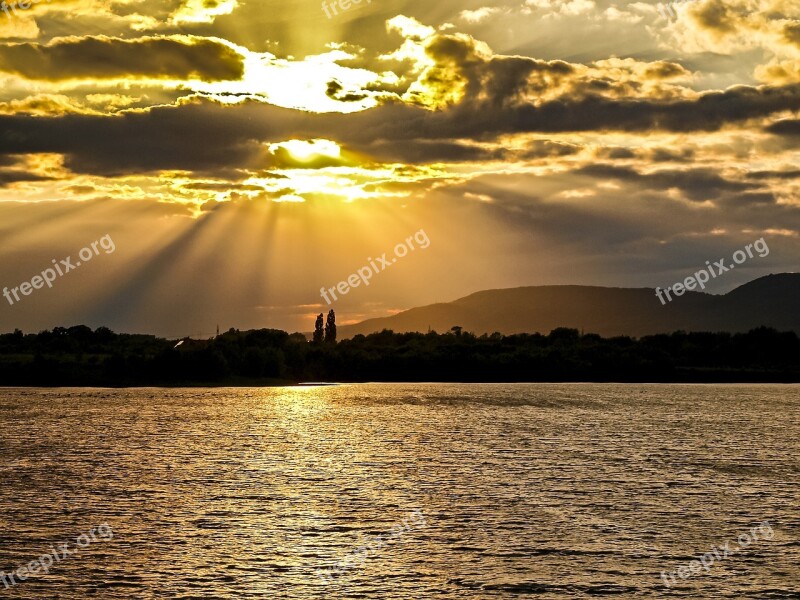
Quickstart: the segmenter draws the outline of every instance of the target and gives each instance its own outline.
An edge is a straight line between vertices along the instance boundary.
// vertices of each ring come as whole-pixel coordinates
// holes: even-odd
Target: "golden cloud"
[[[61,81],[65,80],[132,79],[193,80],[216,81],[240,79],[244,73],[244,59],[236,50],[220,39],[183,35],[172,35],[126,39],[98,36],[56,38],[46,44],[24,43],[0,45],[0,71],[33,80]]]

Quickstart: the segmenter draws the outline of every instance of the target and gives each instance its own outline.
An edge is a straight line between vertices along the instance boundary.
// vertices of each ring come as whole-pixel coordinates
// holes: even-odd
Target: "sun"
[[[320,157],[336,159],[341,158],[341,147],[335,142],[328,140],[321,139],[307,140],[291,140],[273,144],[268,147],[273,154],[281,149],[285,149],[295,160],[303,162],[309,162]]]

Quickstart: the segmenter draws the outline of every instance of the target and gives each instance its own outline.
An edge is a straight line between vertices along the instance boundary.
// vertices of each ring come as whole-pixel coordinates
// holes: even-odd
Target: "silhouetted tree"
[[[331,309],[328,314],[327,318],[327,322],[325,328],[325,342],[328,343],[335,344],[337,335],[337,330],[335,322],[335,312]]]
[[[315,330],[313,336],[313,343],[322,343],[324,338],[323,322],[323,315],[321,312],[316,319]]]

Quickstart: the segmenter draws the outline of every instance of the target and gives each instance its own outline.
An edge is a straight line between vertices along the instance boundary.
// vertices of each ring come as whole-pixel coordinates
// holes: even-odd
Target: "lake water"
[[[7,575],[56,549],[53,567],[0,589],[0,598],[41,599],[131,598],[236,599],[376,598],[397,600],[484,598],[800,598],[800,387],[759,385],[410,385],[406,384],[264,389],[0,390],[0,569]],[[706,553],[714,563],[687,578],[663,579]],[[772,534],[736,541],[766,521]],[[57,556],[65,542],[71,556]]]

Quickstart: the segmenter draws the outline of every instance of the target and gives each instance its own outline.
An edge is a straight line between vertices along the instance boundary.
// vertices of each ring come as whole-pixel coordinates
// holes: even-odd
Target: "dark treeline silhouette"
[[[332,340],[307,341],[303,334],[274,330],[228,331],[213,339],[176,342],[145,335],[116,334],[106,328],[78,326],[25,335],[20,331],[0,336],[0,386],[26,386],[263,385],[307,381],[445,381],[508,382],[516,381],[739,382],[751,381],[800,382],[800,341],[795,333],[759,328],[743,334],[678,332],[635,339],[627,337],[602,338],[594,334],[582,335],[575,329],[558,328],[548,335],[532,334],[475,336],[456,327],[446,334],[396,333],[388,331],[336,342]]]

